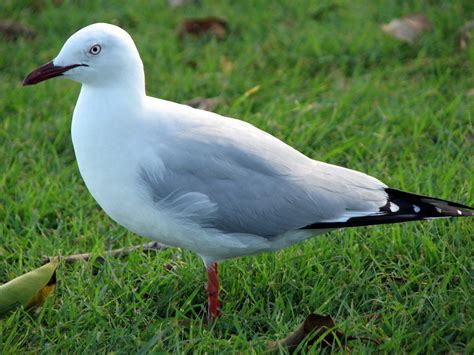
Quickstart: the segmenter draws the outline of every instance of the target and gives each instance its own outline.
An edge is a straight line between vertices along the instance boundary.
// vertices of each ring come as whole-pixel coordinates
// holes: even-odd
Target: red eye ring
[[[94,45],[90,48],[89,53],[93,55],[98,55],[101,51],[101,46],[97,44]]]

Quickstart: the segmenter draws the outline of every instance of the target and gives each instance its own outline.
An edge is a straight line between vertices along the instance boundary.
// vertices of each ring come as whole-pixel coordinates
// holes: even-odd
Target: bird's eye
[[[90,48],[89,53],[93,55],[98,55],[101,51],[101,46],[97,44],[94,45]]]

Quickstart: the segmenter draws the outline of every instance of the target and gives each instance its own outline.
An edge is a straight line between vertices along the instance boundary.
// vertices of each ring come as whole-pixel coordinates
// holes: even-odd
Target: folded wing
[[[142,165],[140,176],[156,204],[171,206],[193,220],[207,228],[214,228],[226,233],[247,233],[271,238],[291,230],[295,230],[319,223],[341,223],[351,218],[380,214],[387,201],[386,186],[374,178],[355,171],[315,161],[310,159],[274,137],[244,122],[223,117],[203,111],[181,108],[182,115],[173,118],[172,123],[162,129],[156,147],[163,169],[155,169]]]

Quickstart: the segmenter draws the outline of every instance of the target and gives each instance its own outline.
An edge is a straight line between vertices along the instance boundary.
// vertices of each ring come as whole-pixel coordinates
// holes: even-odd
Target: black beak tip
[[[28,75],[22,82],[22,86],[28,86],[33,85],[36,83],[32,81],[34,80],[31,80],[31,75]]]
[[[54,65],[52,61],[51,61],[47,63],[46,63],[38,68],[29,73],[22,82],[23,86],[26,86],[33,85],[49,78],[49,73],[54,69]]]

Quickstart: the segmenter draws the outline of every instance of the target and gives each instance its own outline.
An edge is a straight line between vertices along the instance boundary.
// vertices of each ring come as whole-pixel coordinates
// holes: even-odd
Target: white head
[[[118,26],[104,23],[98,23],[87,26],[76,32],[68,39],[55,59],[32,72],[24,79],[24,85],[30,85],[61,75],[91,87],[129,87],[133,89],[139,89],[144,91],[144,76],[143,65],[137,49],[130,35]]]

